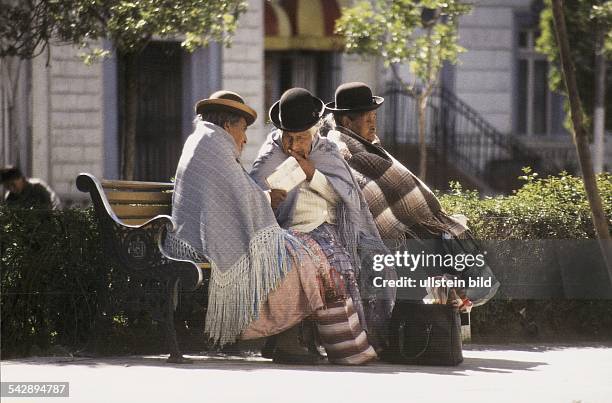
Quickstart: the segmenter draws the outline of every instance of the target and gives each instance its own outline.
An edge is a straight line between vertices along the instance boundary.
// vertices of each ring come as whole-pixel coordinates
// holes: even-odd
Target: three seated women
[[[271,111],[279,128],[264,146],[251,178],[242,167],[239,157],[246,139],[246,128],[256,120],[256,114],[237,93],[220,91],[197,103],[195,129],[185,143],[177,169],[173,205],[173,218],[178,228],[165,239],[165,248],[176,257],[210,261],[211,274],[205,331],[213,341],[221,345],[244,339],[256,338],[280,334],[273,357],[279,362],[316,363],[309,355],[293,343],[295,326],[324,306],[317,273],[321,265],[332,265],[345,277],[347,291],[356,303],[362,328],[367,329],[371,344],[383,346],[384,321],[390,317],[395,295],[361,295],[358,285],[361,258],[369,253],[379,253],[383,246],[366,204],[348,167],[333,145],[317,135],[316,128],[323,112],[323,103],[302,88],[287,91]],[[289,155],[296,157],[308,180],[286,195],[281,191],[263,189],[262,179]],[[307,232],[325,252],[328,262],[315,261],[304,237]]]

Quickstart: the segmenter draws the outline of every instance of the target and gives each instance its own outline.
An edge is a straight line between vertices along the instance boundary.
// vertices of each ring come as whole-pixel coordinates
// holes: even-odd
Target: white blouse
[[[339,196],[333,188],[326,177],[320,171],[316,170],[310,182],[306,181],[299,185],[295,208],[288,224],[288,228],[301,232],[309,232],[326,222],[332,224],[336,224],[336,206]]]

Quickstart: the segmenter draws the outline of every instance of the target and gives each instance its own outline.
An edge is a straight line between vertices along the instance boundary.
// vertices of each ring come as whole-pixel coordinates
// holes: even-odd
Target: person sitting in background
[[[382,97],[374,96],[370,87],[360,82],[351,82],[340,85],[335,92],[335,100],[326,104],[326,109],[329,113],[325,120],[327,128],[327,138],[337,145],[356,177],[382,238],[386,240],[425,239],[447,239],[464,240],[471,237],[466,223],[445,213],[438,199],[429,187],[381,146],[377,133],[377,109],[385,102]],[[492,298],[500,284],[495,280],[491,289],[483,288],[465,290],[469,298],[476,304],[484,303]],[[485,265],[479,275],[493,276],[489,267]],[[466,242],[476,254],[476,245],[472,242]]]
[[[28,209],[59,209],[61,204],[60,200],[56,194],[44,181],[34,178],[26,178],[18,167],[8,166],[1,170],[1,180],[3,185],[7,191],[4,197],[4,202],[10,207]]]
[[[370,344],[379,351],[385,347],[387,326],[395,300],[395,288],[384,288],[373,291],[369,283],[371,275],[371,265],[365,264],[370,255],[388,252],[381,240],[364,199],[349,167],[338,152],[337,147],[326,139],[319,136],[318,129],[324,106],[322,101],[303,88],[293,88],[286,91],[271,108],[269,114],[271,121],[278,130],[273,131],[261,148],[250,174],[261,187],[267,188],[266,178],[282,163],[290,157],[295,157],[307,179],[287,193],[287,198],[275,209],[277,220],[281,226],[307,235],[317,243],[326,255],[330,265],[344,278],[346,290],[352,300],[359,317],[362,328],[366,331]],[[397,276],[393,268],[383,271],[383,277],[394,280]]]

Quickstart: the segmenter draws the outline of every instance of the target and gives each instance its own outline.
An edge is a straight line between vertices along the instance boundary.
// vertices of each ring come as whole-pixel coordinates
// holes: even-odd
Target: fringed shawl
[[[196,129],[186,142],[178,165],[173,200],[173,218],[178,226],[176,232],[166,240],[166,248],[178,257],[191,258],[205,257],[211,264],[212,269],[209,290],[209,299],[205,330],[212,339],[222,345],[233,341],[258,315],[260,306],[283,278],[291,267],[291,258],[286,248],[286,243],[300,249],[299,242],[278,226],[269,202],[263,191],[250,177],[240,164],[234,141],[228,133],[220,127],[208,122],[198,122]]]
[[[337,205],[337,221],[338,231],[342,241],[352,258],[356,270],[360,271],[362,259],[376,253],[388,253],[388,249],[383,244],[366,202],[348,165],[339,153],[336,145],[316,134],[314,138],[309,158],[314,164],[316,169],[326,176],[331,185],[338,194],[341,200]],[[271,133],[261,148],[251,171],[251,177],[262,187],[267,189],[268,185],[265,180],[288,156],[283,152],[281,144],[281,131],[277,130]],[[276,212],[277,220],[282,227],[286,224],[293,211],[299,190],[296,188],[289,192],[286,199],[279,207]]]
[[[334,130],[328,131],[328,139],[336,144],[355,174],[382,237],[386,240],[402,240],[406,237],[415,239],[424,238],[440,238],[445,232],[457,238],[463,238],[468,228],[443,211],[439,201],[430,189],[420,179],[377,144],[372,144],[346,128],[338,126]]]

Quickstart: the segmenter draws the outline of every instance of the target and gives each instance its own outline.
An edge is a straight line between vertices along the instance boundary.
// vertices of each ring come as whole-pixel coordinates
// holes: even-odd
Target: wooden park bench
[[[174,259],[165,254],[160,244],[166,231],[173,231],[174,225],[171,216],[173,183],[108,180],[99,180],[91,174],[83,173],[78,175],[76,182],[77,187],[81,192],[89,192],[99,225],[103,251],[131,276],[158,281],[162,285],[163,291],[161,320],[164,324],[170,353],[169,362],[189,362],[182,357],[178,342],[174,321],[174,314],[180,290],[187,291],[195,291],[201,286],[204,278],[204,271],[210,269],[210,264]]]

